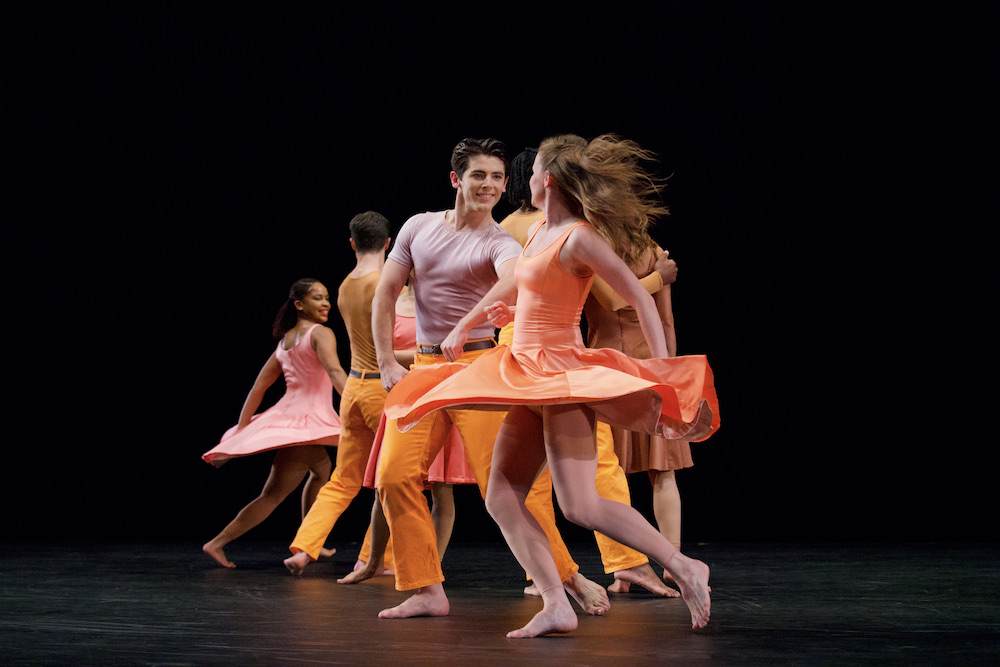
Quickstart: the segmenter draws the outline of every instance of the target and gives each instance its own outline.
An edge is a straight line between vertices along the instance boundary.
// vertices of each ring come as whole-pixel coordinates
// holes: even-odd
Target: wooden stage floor
[[[692,632],[684,602],[637,593],[612,597],[612,610],[604,617],[584,616],[573,634],[530,640],[507,640],[504,633],[525,623],[540,607],[539,600],[524,597],[522,575],[504,544],[452,544],[445,561],[446,587],[453,610],[447,618],[379,620],[376,613],[405,599],[387,576],[349,587],[334,582],[352,566],[357,544],[337,544],[338,556],[312,564],[301,578],[290,577],[280,561],[287,555],[284,543],[235,541],[226,552],[239,568],[225,571],[200,553],[200,544],[72,544],[59,547],[7,542],[0,552],[0,665],[427,665],[449,663],[476,665],[569,665],[718,664],[723,665],[1000,664],[1000,563],[996,544],[870,545],[703,544],[686,546],[687,552],[712,566],[713,606],[709,627]],[[586,575],[607,586],[593,543],[570,546]]]

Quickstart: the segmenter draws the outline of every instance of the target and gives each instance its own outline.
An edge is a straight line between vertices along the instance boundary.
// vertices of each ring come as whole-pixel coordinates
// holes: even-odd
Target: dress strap
[[[535,230],[534,231],[525,243],[525,248],[530,244],[534,237],[542,228],[546,224],[546,220],[544,218],[539,221],[539,224],[535,226]]]

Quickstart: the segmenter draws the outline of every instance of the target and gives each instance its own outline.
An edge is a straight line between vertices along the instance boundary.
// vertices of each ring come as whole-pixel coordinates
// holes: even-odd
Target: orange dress
[[[516,405],[587,404],[601,421],[675,439],[704,440],[719,426],[719,415],[712,371],[705,356],[695,355],[668,358],[634,359],[614,349],[591,349],[584,347],[579,325],[582,308],[594,277],[580,278],[568,273],[558,261],[559,252],[572,230],[586,222],[575,223],[544,249],[528,258],[523,251],[514,271],[519,295],[512,346],[496,347],[469,364],[447,363],[416,367],[392,389],[386,403],[385,416],[397,419],[400,430],[405,430],[433,410],[459,406],[494,407]]]

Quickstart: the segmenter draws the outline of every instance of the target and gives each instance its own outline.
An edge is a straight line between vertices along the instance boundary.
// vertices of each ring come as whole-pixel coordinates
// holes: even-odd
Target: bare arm
[[[396,360],[393,344],[393,331],[395,319],[395,308],[396,300],[407,280],[409,268],[390,259],[385,262],[378,285],[376,287],[372,307],[372,333],[383,386],[389,391],[409,371]]]
[[[347,376],[340,363],[337,352],[335,335],[332,330],[324,326],[313,327],[311,341],[321,364],[328,374],[334,387],[338,394],[342,395],[346,384]]]
[[[665,285],[662,289],[653,295],[653,296],[663,329],[668,353],[668,356],[673,357],[677,356],[677,344],[671,298],[671,289],[670,285]]]
[[[413,363],[415,355],[415,348],[409,349],[394,349],[394,355],[396,360],[401,366],[406,367]]]
[[[467,313],[453,329],[441,344],[442,353],[448,361],[454,361],[463,355],[463,345],[468,341],[469,332],[477,325],[487,321],[488,317],[486,309],[498,300],[512,306],[516,301],[517,290],[514,278],[514,267],[516,263],[516,258],[512,258],[501,264],[498,270],[498,280],[485,296]]]
[[[599,304],[608,311],[616,311],[628,306],[625,300],[616,293],[604,280],[599,277],[595,277],[591,290]],[[664,286],[660,275],[656,270],[639,279],[642,286],[648,293],[653,294],[657,292]]]
[[[579,227],[570,234],[559,256],[560,262],[570,271],[578,275],[592,271],[607,282],[637,313],[641,327],[653,357],[661,358],[669,356],[663,330],[653,297],[643,288],[639,280],[629,268],[597,233],[588,227]]]
[[[657,257],[652,271],[640,279],[641,284],[649,293],[654,295],[664,287],[674,282],[677,276],[677,266],[675,261],[670,259],[668,253],[657,247]],[[597,277],[594,281],[591,290],[599,304],[604,308],[610,311],[616,311],[627,306],[626,302],[601,279]]]
[[[237,430],[241,430],[248,425],[259,407],[268,388],[281,376],[282,372],[276,357],[273,353],[260,371],[243,405],[237,425]]]

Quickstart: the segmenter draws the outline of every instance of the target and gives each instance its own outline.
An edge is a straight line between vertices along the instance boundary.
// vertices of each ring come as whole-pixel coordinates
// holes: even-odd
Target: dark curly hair
[[[531,201],[531,195],[529,181],[532,175],[533,163],[538,152],[537,148],[529,147],[513,158],[510,165],[508,185],[504,197],[518,209],[536,210]]]

